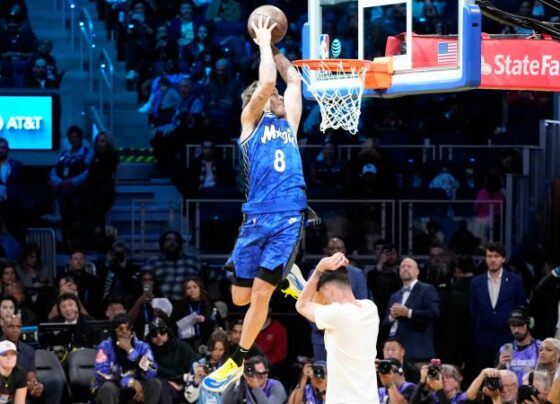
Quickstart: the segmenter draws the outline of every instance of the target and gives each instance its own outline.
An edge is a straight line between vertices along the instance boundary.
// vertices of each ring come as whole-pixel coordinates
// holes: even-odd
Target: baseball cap
[[[370,174],[377,174],[377,168],[374,164],[370,163],[363,165],[361,173],[361,175]]]
[[[4,340],[0,342],[0,355],[5,353],[9,351],[12,351],[17,352],[17,348],[15,344],[12,342],[8,340]]]
[[[508,320],[508,324],[514,323],[518,323],[529,324],[530,319],[529,318],[530,316],[528,310],[524,307],[519,307],[517,308],[516,308],[511,312]]]

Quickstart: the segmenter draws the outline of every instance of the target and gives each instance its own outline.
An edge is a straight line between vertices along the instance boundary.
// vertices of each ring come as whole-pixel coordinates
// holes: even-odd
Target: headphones
[[[529,330],[533,330],[535,323],[534,317],[530,316],[529,309],[525,306],[518,306],[511,312],[521,312],[524,321],[526,321],[527,326]]]

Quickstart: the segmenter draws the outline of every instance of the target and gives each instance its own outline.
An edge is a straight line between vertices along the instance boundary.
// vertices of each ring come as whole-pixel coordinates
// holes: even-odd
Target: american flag
[[[438,42],[437,59],[438,65],[457,65],[458,61],[458,46],[457,42]]]

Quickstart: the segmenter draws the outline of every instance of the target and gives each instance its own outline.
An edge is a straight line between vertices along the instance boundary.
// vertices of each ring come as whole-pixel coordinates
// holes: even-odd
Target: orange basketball
[[[288,23],[286,16],[279,8],[271,5],[264,5],[253,10],[248,20],[247,27],[249,34],[253,39],[255,35],[251,25],[251,21],[254,21],[257,26],[259,19],[262,15],[264,20],[270,15],[270,24],[276,23],[276,26],[272,32],[271,40],[274,44],[282,40],[287,31]]]

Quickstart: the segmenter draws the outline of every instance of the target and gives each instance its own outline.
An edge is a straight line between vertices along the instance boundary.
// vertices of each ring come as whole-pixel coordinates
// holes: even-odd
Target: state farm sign
[[[552,40],[521,39],[493,38],[483,37],[481,49],[481,81],[480,88],[531,90],[560,91],[560,81],[558,77],[560,73],[560,44]]]

